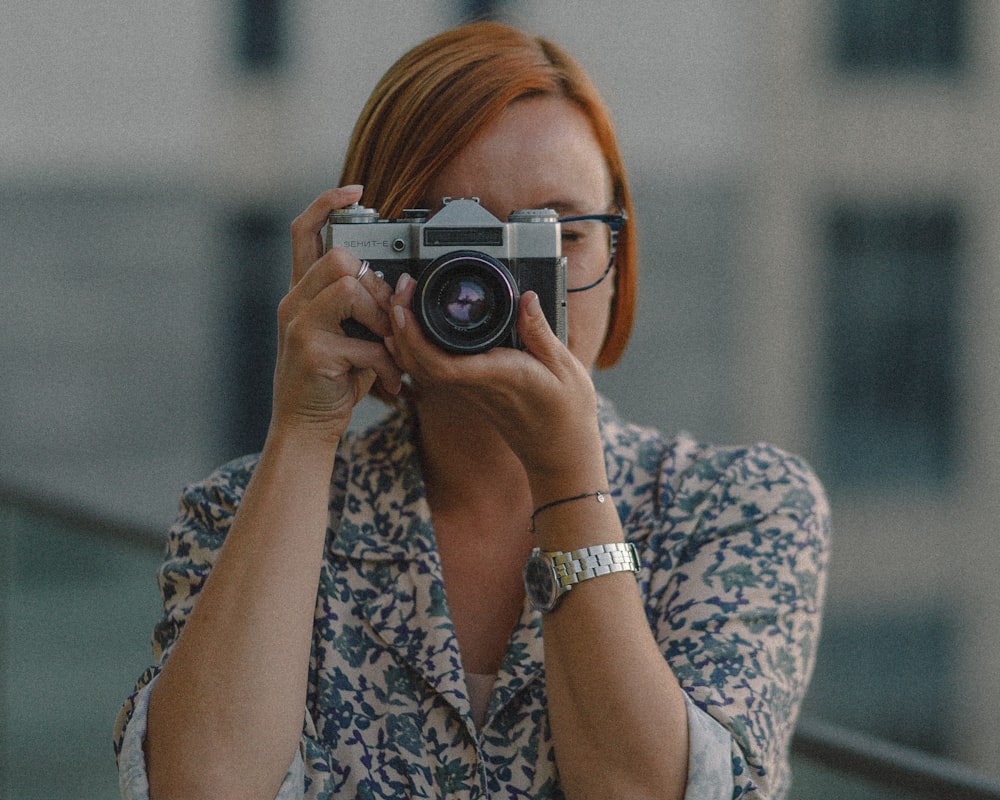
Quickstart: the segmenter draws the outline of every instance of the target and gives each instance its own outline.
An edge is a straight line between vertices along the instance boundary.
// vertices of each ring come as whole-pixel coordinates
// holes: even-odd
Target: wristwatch
[[[552,611],[565,593],[578,583],[603,575],[620,572],[639,572],[639,561],[637,552],[633,543],[618,543],[598,545],[566,552],[556,551],[544,551],[536,547],[528,558],[523,570],[525,590],[532,609],[543,612]]]

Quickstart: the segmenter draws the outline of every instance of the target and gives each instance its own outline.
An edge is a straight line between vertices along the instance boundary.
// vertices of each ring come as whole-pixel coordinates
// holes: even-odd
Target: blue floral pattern
[[[547,717],[540,617],[525,605],[498,675],[481,730],[474,725],[414,444],[415,421],[399,410],[365,433],[349,435],[342,442],[331,483],[331,519],[317,600],[307,702],[300,754],[292,772],[305,798],[563,798]],[[628,539],[636,544],[643,567],[638,577],[651,628],[688,697],[699,730],[709,726],[729,744],[734,798],[782,798],[790,782],[787,750],[815,657],[829,550],[828,507],[823,490],[806,464],[771,447],[719,448],[623,423],[604,399],[599,407],[610,489]],[[255,465],[256,456],[235,460],[184,492],[181,516],[172,529],[160,578],[165,614],[154,633],[154,665],[141,679],[116,723],[116,752],[120,752],[128,723],[178,636],[208,576]]]

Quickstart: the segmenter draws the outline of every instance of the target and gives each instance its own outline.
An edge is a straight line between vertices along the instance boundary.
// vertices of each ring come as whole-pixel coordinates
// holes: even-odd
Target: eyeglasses
[[[624,226],[628,218],[623,212],[615,214],[601,214],[576,216],[560,218],[559,222],[563,224],[570,223],[595,222],[602,223],[608,227],[610,232],[610,253],[606,268],[598,278],[583,286],[567,288],[567,293],[582,292],[593,288],[600,284],[610,274],[615,262],[619,232]]]

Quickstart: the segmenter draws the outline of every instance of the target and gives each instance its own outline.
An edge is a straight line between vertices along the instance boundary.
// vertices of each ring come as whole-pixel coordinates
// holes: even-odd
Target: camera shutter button
[[[552,209],[524,209],[512,211],[509,215],[508,221],[512,223],[534,223],[538,222],[551,223],[558,222],[558,213]]]
[[[341,209],[335,209],[329,216],[329,222],[338,224],[359,224],[364,223],[377,222],[379,218],[378,210],[367,208],[356,203]]]

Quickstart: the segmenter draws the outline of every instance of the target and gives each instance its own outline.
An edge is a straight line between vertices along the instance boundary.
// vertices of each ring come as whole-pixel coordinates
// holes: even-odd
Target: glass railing
[[[156,571],[163,549],[152,535],[56,504],[11,491],[0,491],[0,698],[0,797],[14,800],[113,800],[120,795],[110,737],[118,708],[150,660],[150,634],[159,614]]]
[[[792,746],[794,782],[791,798],[805,800],[950,800],[1000,800],[1000,781],[982,774],[956,762],[905,747],[856,731],[815,719],[803,719],[799,724]]]
[[[74,506],[0,486],[0,685],[3,701],[0,711],[0,798],[27,800],[111,800],[117,796],[117,777],[110,743],[114,715],[150,659],[149,635],[159,613],[155,574],[162,552],[162,533],[111,520]],[[1000,783],[949,761],[907,749],[856,732],[809,719],[801,721],[793,746],[794,784],[790,800],[913,800],[931,798],[954,800],[1000,800]]]

